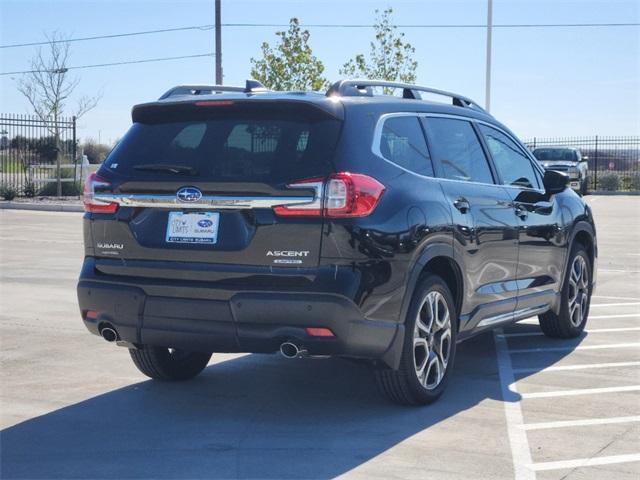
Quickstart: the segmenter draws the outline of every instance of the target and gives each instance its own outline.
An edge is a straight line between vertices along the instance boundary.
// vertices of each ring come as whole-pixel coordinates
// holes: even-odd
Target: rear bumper
[[[382,360],[402,328],[398,323],[366,319],[352,300],[336,293],[300,291],[238,291],[230,293],[226,288],[223,295],[214,284],[200,282],[191,289],[182,282],[100,274],[95,272],[92,258],[87,256],[77,288],[79,304],[83,320],[89,331],[97,335],[101,324],[110,323],[124,342],[214,352],[241,352],[264,353],[277,351],[282,342],[293,341],[313,355],[339,355]],[[334,337],[311,337],[304,330],[308,327],[324,327],[332,330]],[[86,313],[90,310],[97,312],[97,318],[87,318]]]

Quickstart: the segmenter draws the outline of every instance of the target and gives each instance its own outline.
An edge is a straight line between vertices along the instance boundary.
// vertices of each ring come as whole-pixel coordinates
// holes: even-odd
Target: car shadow
[[[318,360],[308,359],[286,360],[274,355],[249,355],[211,365],[196,379],[181,384],[146,381],[110,392],[23,422],[1,431],[1,478],[329,478],[348,472],[417,433],[489,399],[502,400],[492,334],[483,334],[459,345],[455,369],[447,390],[439,401],[425,408],[404,407],[391,404],[377,393],[370,369],[365,365],[338,359]],[[532,339],[537,346],[558,342],[534,335]],[[516,325],[510,331],[528,331],[531,325]],[[543,369],[546,365],[537,361],[536,367]],[[556,354],[550,363],[562,358]]]

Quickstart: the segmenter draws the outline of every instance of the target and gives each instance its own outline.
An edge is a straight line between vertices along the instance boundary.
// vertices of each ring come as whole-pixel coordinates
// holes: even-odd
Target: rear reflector
[[[344,172],[332,175],[326,179],[317,178],[299,181],[287,186],[291,188],[314,188],[316,192],[316,200],[312,203],[293,207],[279,206],[274,208],[274,212],[280,216],[294,216],[315,217],[324,216],[334,218],[344,218],[363,217],[371,214],[377,205],[385,189],[383,185],[373,178],[366,175]]]
[[[318,337],[333,337],[335,336],[333,332],[329,329],[328,328],[316,327],[308,327],[304,329],[309,336]]]
[[[97,311],[92,310],[88,310],[85,315],[85,319],[88,319],[93,320],[97,319],[98,313]]]
[[[85,212],[94,213],[115,213],[118,208],[118,203],[107,203],[95,200],[95,191],[97,186],[100,190],[111,189],[111,184],[97,175],[96,173],[91,173],[87,178],[84,185],[83,198],[84,208]]]

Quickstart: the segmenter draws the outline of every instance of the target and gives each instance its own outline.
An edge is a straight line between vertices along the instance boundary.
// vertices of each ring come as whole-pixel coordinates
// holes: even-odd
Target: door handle
[[[460,211],[461,213],[465,214],[469,211],[470,207],[470,205],[468,201],[464,198],[460,197],[453,202],[454,207]]]
[[[528,216],[528,212],[526,208],[523,205],[519,204],[515,204],[514,208],[516,216],[523,220],[526,220]]]

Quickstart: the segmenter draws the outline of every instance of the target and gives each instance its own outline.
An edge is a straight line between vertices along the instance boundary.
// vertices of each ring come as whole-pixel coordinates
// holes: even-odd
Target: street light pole
[[[218,86],[223,84],[222,64],[221,43],[221,0],[215,0],[215,82]]]
[[[491,71],[492,49],[492,0],[488,0],[487,11],[487,33],[486,56],[486,66],[485,89],[486,87],[485,96],[485,107],[488,113],[490,111],[491,95]]]

